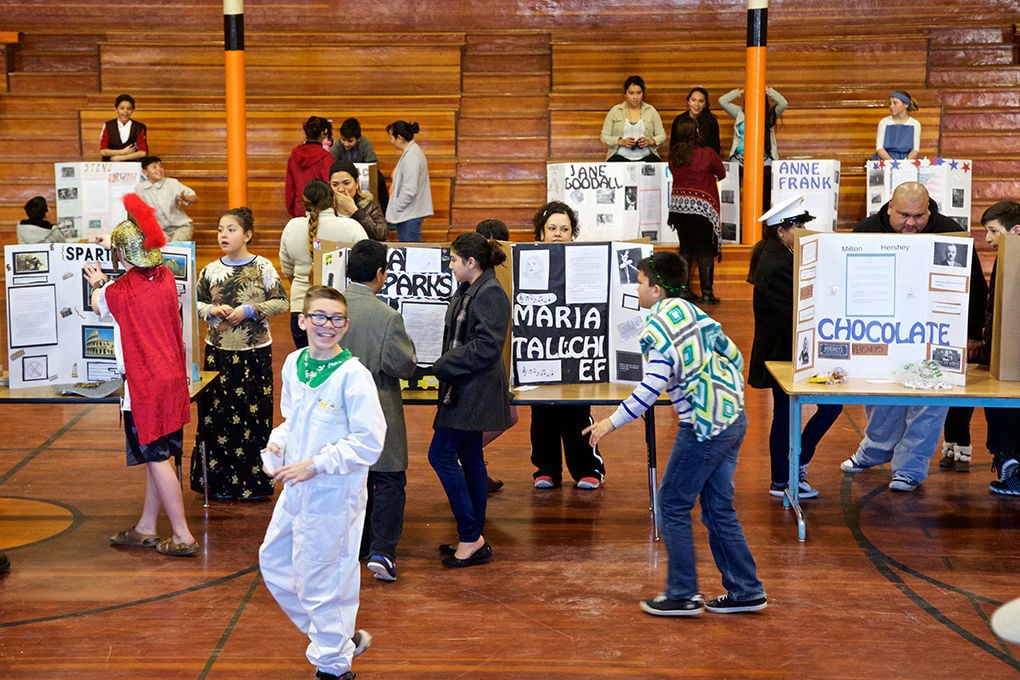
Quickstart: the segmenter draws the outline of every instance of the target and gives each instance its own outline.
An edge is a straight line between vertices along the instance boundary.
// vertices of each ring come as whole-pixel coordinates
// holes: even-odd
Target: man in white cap
[[[754,337],[748,369],[748,384],[756,388],[771,389],[773,398],[773,415],[769,439],[771,467],[770,495],[783,498],[789,484],[789,399],[765,366],[765,361],[791,361],[793,351],[793,266],[794,229],[814,219],[803,206],[804,196],[797,195],[779,202],[758,220],[764,224],[764,235],[752,252],[748,281],[753,284]],[[799,498],[815,498],[819,492],[808,483],[806,469],[820,440],[840,414],[842,407],[838,405],[820,405],[806,424],[801,439],[802,451],[798,482]]]
[[[159,553],[174,556],[194,556],[201,548],[187,525],[181,488],[171,459],[181,454],[183,443],[183,427],[190,419],[190,402],[178,296],[174,275],[164,265],[160,248],[167,242],[151,208],[137,194],[127,194],[123,200],[131,218],[117,225],[109,237],[113,255],[123,266],[126,272],[112,283],[96,263],[85,265],[83,274],[92,287],[91,305],[100,317],[114,319],[114,346],[119,370],[125,377],[123,406],[128,466],[144,464],[147,472],[145,498],[141,516],[135,525],[112,536],[110,540],[113,545],[156,549]],[[160,508],[165,509],[172,527],[173,536],[159,539],[156,525]]]

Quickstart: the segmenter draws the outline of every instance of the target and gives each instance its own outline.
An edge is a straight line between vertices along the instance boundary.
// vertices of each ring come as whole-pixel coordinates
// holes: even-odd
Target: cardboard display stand
[[[578,241],[607,241],[646,238],[654,242],[659,242],[670,229],[667,223],[669,191],[668,165],[664,163],[646,163],[605,162],[601,163],[564,163],[547,165],[547,201],[563,201],[576,212],[580,225]]]
[[[512,300],[512,382],[516,385],[548,383],[638,382],[644,373],[638,337],[644,326],[644,312],[638,307],[636,263],[653,252],[648,243],[572,243],[514,244],[512,256],[513,295]]]
[[[378,202],[378,185],[379,175],[377,163],[354,163],[355,166],[359,173],[358,182],[359,188],[362,193],[370,193],[375,197]]]
[[[98,236],[111,232],[116,225],[127,217],[123,202],[123,195],[133,192],[137,183],[144,179],[139,162],[79,162],[54,164],[56,195],[57,225],[68,238],[74,240],[82,239],[92,241]]]
[[[117,278],[125,270],[113,268],[110,250],[97,245],[59,243],[5,246],[7,317],[7,353],[11,389],[80,382],[101,382],[119,378],[114,352],[114,322],[110,319],[101,320],[91,307],[91,287],[82,274],[85,263],[96,262],[110,278]],[[175,275],[181,311],[188,375],[195,379],[198,374],[195,334],[195,256],[193,247],[169,246],[163,248],[164,263]]]
[[[786,159],[772,162],[772,187],[771,200],[773,206],[794,196],[804,196],[803,206],[815,219],[807,224],[812,231],[825,232],[835,232],[837,226],[841,164],[838,160],[795,159]]]
[[[925,185],[931,198],[935,200],[941,213],[957,221],[963,230],[970,231],[972,164],[970,160],[935,158],[925,158],[910,160],[869,160],[866,165],[867,175],[867,215],[875,214],[891,197],[893,190],[902,183],[912,181]]]
[[[793,356],[795,382],[842,367],[852,377],[890,382],[905,365],[927,359],[937,362],[947,383],[965,385],[967,369],[967,329],[971,267],[964,264],[942,265],[947,245],[954,245],[960,262],[969,263],[974,251],[973,238],[948,235],[824,234],[796,230],[794,251],[795,265]]]
[[[1020,236],[1006,233],[1001,239],[997,255],[996,278],[993,284],[995,293],[990,370],[992,377],[1002,381],[1020,381],[1020,343],[1017,339],[1020,335]]]

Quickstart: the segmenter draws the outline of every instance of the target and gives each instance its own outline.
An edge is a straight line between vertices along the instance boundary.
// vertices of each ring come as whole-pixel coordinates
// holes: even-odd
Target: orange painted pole
[[[227,189],[228,207],[233,208],[248,205],[247,196],[246,110],[246,94],[244,44],[243,0],[224,0],[225,92],[227,153]]]
[[[764,117],[765,107],[767,31],[768,0],[748,0],[747,23],[746,78],[744,92],[744,173],[741,200],[741,243],[754,244],[761,238],[761,231],[757,219],[763,212],[762,207],[764,180],[764,146],[767,133]]]

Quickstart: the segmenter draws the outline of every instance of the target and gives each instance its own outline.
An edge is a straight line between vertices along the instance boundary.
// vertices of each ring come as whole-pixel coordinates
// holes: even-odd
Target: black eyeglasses
[[[314,326],[325,326],[328,320],[334,328],[342,328],[347,324],[348,318],[342,315],[336,315],[332,316],[321,313],[311,313],[305,314],[311,321]]]

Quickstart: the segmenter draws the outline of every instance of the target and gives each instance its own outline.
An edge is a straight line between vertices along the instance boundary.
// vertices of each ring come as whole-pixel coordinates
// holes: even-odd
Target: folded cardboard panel
[[[993,283],[995,292],[990,372],[993,377],[1002,381],[1020,381],[1020,296],[1020,236],[1007,234],[1000,241],[996,271],[996,279]]]

